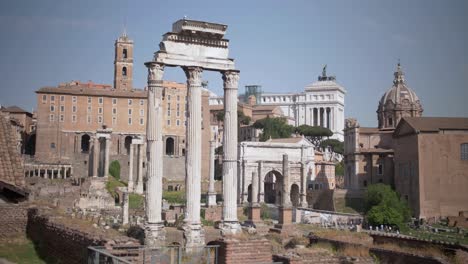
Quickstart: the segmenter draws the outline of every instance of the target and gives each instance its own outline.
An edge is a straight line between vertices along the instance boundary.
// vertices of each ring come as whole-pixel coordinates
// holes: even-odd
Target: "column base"
[[[292,207],[286,206],[288,207],[280,207],[279,210],[279,224],[283,225],[287,225],[292,224]]]
[[[305,202],[301,202],[299,205],[299,207],[306,208],[308,208],[308,204],[305,200]]]
[[[131,184],[129,181],[128,186],[128,191],[129,193],[133,193],[134,192],[134,188],[133,181]]]
[[[257,223],[262,222],[261,215],[261,209],[260,205],[256,204],[255,204],[249,207],[249,216],[248,223],[253,223],[253,224]]]
[[[221,228],[221,235],[223,236],[230,235],[234,235],[239,234],[243,231],[242,230],[241,226],[238,221],[222,221],[219,225],[220,230]]]
[[[164,228],[164,224],[162,223],[146,223],[145,228],[144,226],[145,236],[145,246],[150,247],[148,248],[153,248],[165,246],[166,232]]]
[[[184,224],[182,228],[184,232],[185,246],[187,249],[187,251],[192,251],[198,248],[204,249],[203,248],[205,245],[205,231],[202,226],[203,225],[199,224],[184,223]]]
[[[216,199],[216,192],[208,192],[207,195],[207,206],[210,207],[217,206]]]
[[[137,185],[135,189],[134,190],[135,193],[138,194],[142,195],[144,193],[143,188],[143,186],[141,185]]]

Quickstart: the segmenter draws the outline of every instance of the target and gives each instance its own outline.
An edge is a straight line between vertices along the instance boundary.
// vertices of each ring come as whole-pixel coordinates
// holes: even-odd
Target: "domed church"
[[[422,116],[423,109],[419,99],[415,92],[408,87],[405,80],[405,76],[401,68],[400,62],[397,64],[397,70],[394,74],[393,86],[383,95],[379,102],[377,112],[379,129],[394,129],[400,121],[402,117],[418,117]]]
[[[423,108],[419,99],[415,92],[407,86],[400,62],[394,75],[393,85],[380,99],[377,111],[378,127],[361,127],[356,119],[351,118],[345,119],[344,140],[344,165],[345,169],[344,182],[344,188],[362,193],[371,184],[382,183],[392,186],[408,204],[414,217],[432,222],[442,217],[457,217],[462,212],[468,211],[468,194],[466,190],[468,183],[468,118],[440,117],[422,117]],[[467,219],[463,218],[467,225]]]

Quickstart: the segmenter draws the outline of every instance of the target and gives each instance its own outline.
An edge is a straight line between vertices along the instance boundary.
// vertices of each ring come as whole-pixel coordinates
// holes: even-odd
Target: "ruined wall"
[[[56,217],[41,213],[38,209],[34,208],[28,211],[27,235],[34,243],[39,255],[48,262],[57,263],[87,263],[88,246],[103,246],[110,242],[120,240],[130,242],[137,244],[134,240],[127,237],[111,237],[110,233],[106,234],[97,229],[93,230],[94,232],[83,230],[76,226],[67,225],[56,220],[61,217]]]
[[[246,240],[228,239],[226,240],[219,240],[212,243],[215,244],[220,245],[219,252],[218,260],[220,264],[246,264],[253,263],[251,264],[264,263],[272,263],[272,250],[271,245],[269,241],[265,239],[253,240]]]
[[[0,115],[0,181],[17,186],[24,186],[24,173],[22,161],[19,153],[18,152],[16,143],[17,143],[15,134],[12,127],[2,112]]]
[[[18,236],[22,236],[26,233],[27,219],[27,206],[15,204],[0,204],[0,241],[10,239]]]

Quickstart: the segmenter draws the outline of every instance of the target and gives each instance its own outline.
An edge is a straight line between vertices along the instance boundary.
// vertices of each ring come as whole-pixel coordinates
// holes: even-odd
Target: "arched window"
[[[130,153],[130,149],[132,141],[132,137],[130,136],[126,136],[125,138],[124,145],[126,152],[127,155],[131,154]]]
[[[128,56],[127,51],[127,49],[123,49],[123,57],[125,60]]]
[[[174,155],[174,139],[170,137],[166,139],[166,155]]]
[[[122,70],[122,74],[123,76],[127,76],[127,67],[123,67]]]
[[[85,153],[89,152],[90,142],[90,136],[86,134],[81,137],[81,150],[84,154]]]

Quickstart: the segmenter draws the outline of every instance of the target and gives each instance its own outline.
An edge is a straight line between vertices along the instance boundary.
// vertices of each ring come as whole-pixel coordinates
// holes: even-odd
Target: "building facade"
[[[133,139],[146,139],[147,109],[147,91],[134,88],[132,80],[133,72],[133,41],[124,34],[115,41],[114,86],[105,84],[87,83],[76,81],[62,83],[55,87],[43,87],[36,91],[37,97],[37,134],[35,160],[40,163],[55,164],[68,164],[73,166],[75,175],[81,177],[89,176],[92,157],[91,148],[93,138],[99,129],[105,128],[112,131],[110,139],[110,159],[119,161],[121,165],[121,177],[125,180],[128,175],[129,154]],[[164,146],[164,171],[166,179],[175,179],[182,184],[184,179],[185,157],[186,110],[187,92],[186,84],[164,81],[163,86],[164,92],[163,102],[164,116],[163,128]],[[208,160],[209,156],[209,118],[203,119],[204,146],[205,151],[202,158]],[[146,166],[146,147],[140,152],[134,154],[141,164],[134,164],[135,176],[137,168]],[[208,91],[204,90],[202,94],[203,116],[209,116],[208,97]],[[208,178],[208,161],[203,166],[203,177]]]

